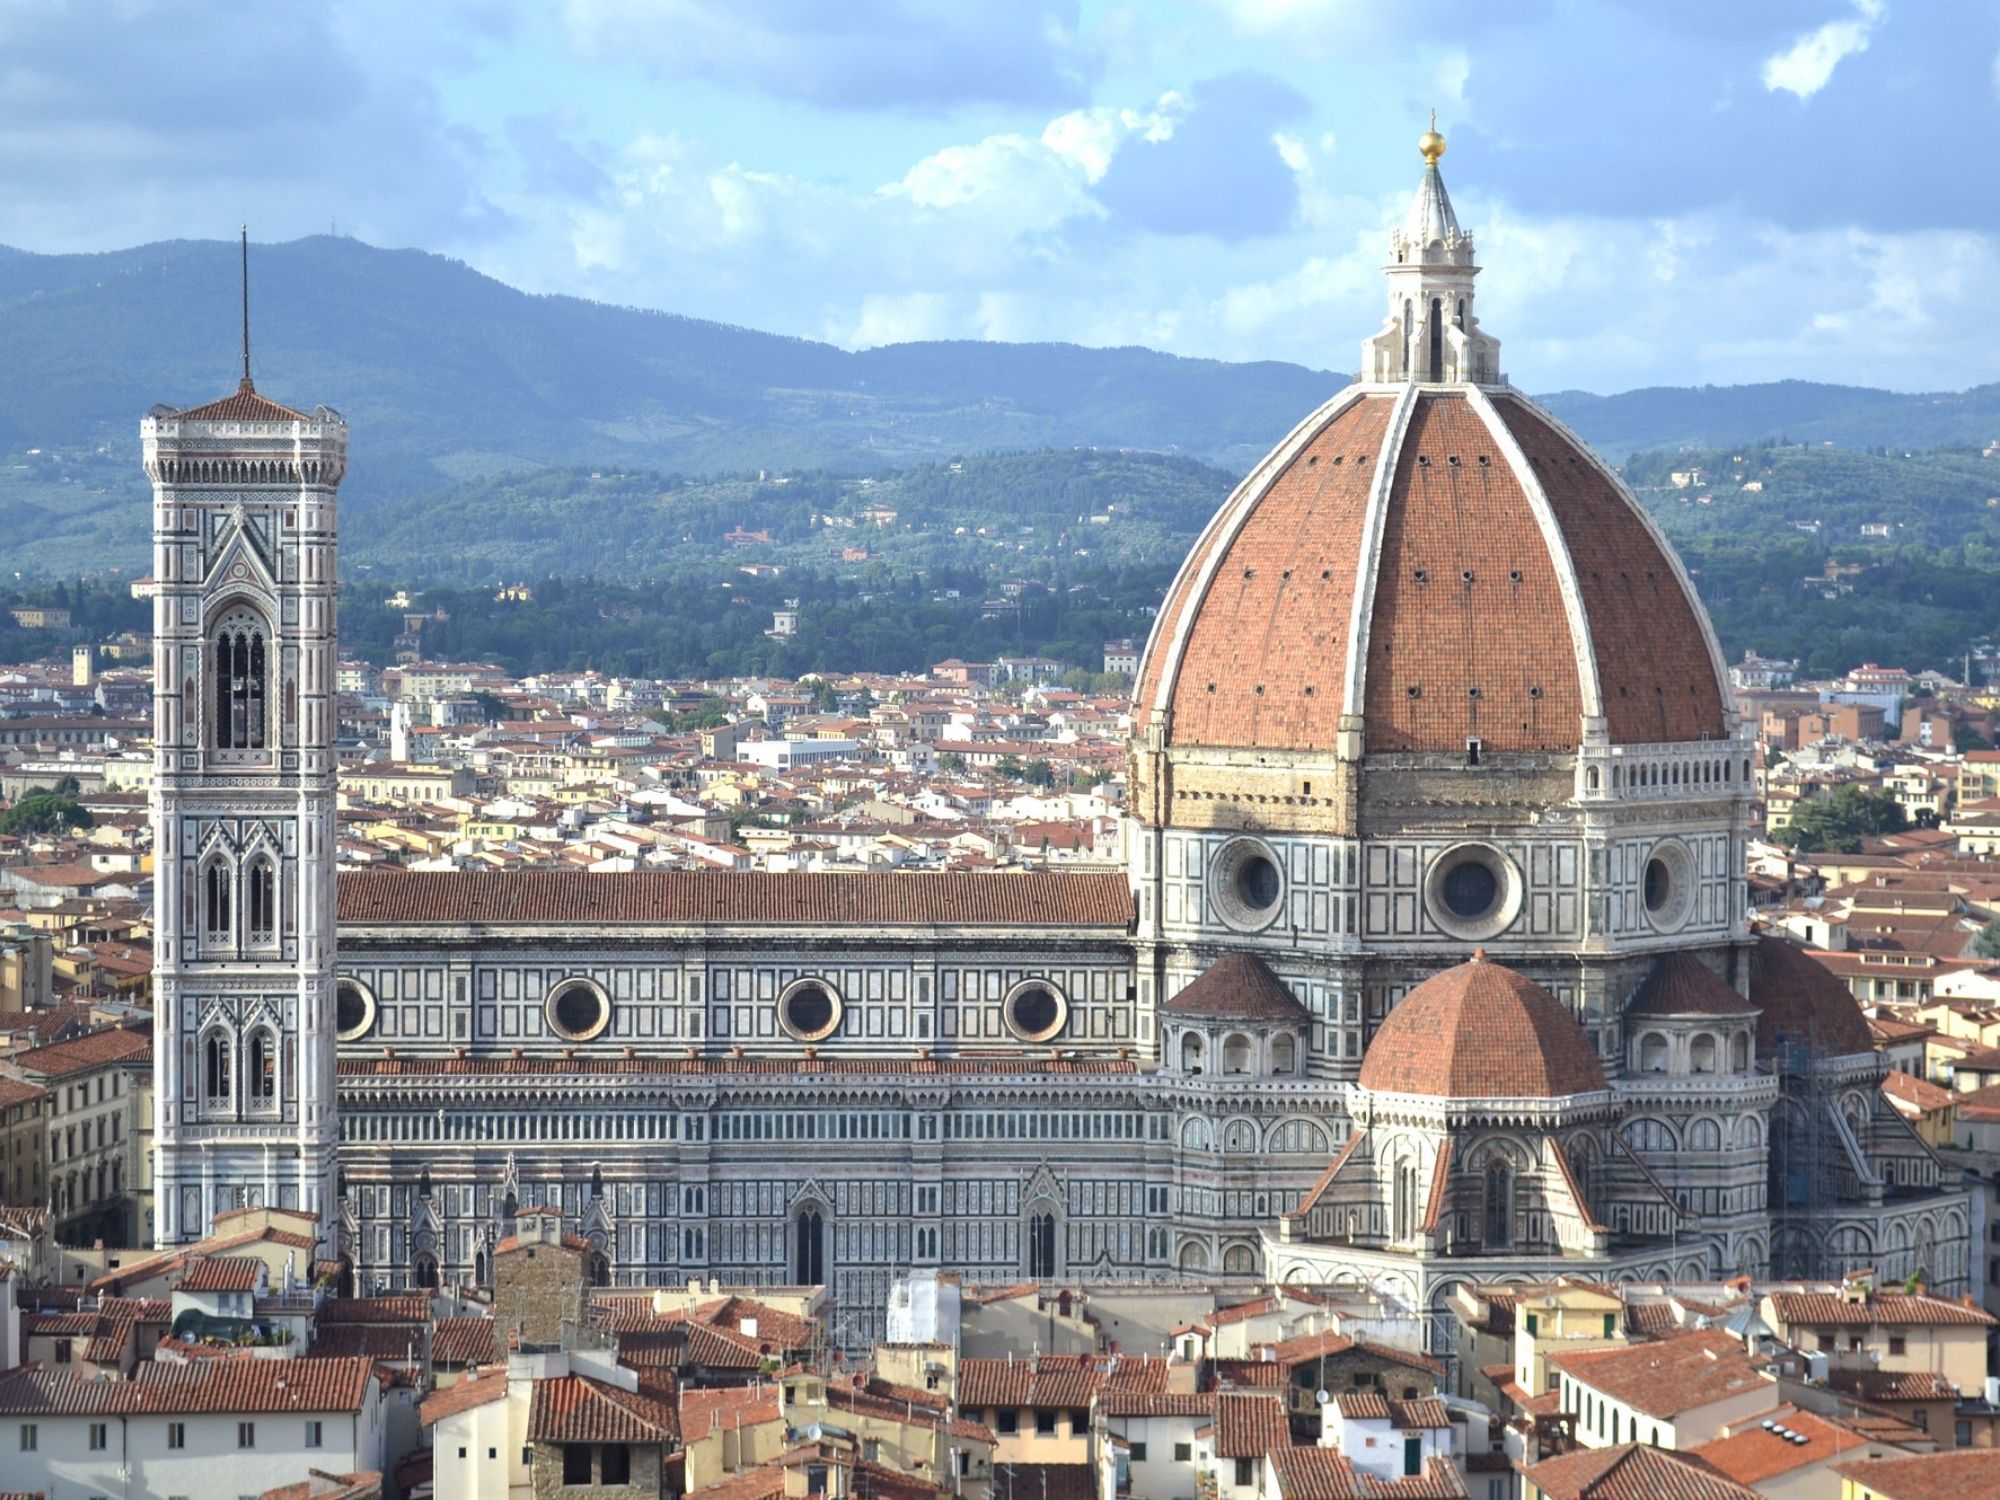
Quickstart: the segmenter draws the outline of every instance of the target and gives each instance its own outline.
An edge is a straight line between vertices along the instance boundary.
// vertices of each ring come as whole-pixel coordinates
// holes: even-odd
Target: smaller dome
[[[1751,956],[1750,1001],[1759,1008],[1758,1037],[1760,1050],[1769,1051],[1786,1042],[1805,1046],[1813,1057],[1842,1057],[1874,1051],[1873,1039],[1857,1001],[1839,979],[1796,945],[1782,939],[1764,938],[1759,941]]]
[[[1660,958],[1627,1007],[1626,1016],[1678,1017],[1683,1016],[1748,1016],[1759,1008],[1740,994],[1707,965],[1690,953],[1676,952]]]
[[[1190,984],[1157,1007],[1162,1014],[1190,1019],[1275,1021],[1297,1025],[1310,1023],[1310,1015],[1289,987],[1255,955],[1231,953],[1220,958]]]
[[[1436,975],[1414,988],[1391,1012],[1370,1043],[1359,1074],[1359,1085],[1372,1091],[1457,1099],[1557,1097],[1606,1089],[1605,1071],[1588,1037],[1565,1006],[1539,984],[1502,964],[1487,961],[1482,950],[1470,961]]]

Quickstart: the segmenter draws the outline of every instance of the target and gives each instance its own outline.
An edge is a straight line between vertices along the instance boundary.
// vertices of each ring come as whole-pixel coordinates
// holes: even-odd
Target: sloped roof
[[[1098,927],[1126,930],[1134,915],[1131,891],[1122,873],[1035,871],[997,875],[951,872],[838,874],[707,871],[599,872],[537,869],[501,871],[426,871],[372,870],[343,873],[339,881],[339,919],[343,926],[464,924],[562,927],[595,924],[682,926],[727,925]]]
[[[220,399],[171,414],[178,421],[247,422],[291,422],[312,420],[307,414],[280,404],[255,392],[249,381],[245,380],[236,391]]]
[[[680,1419],[673,1407],[652,1397],[577,1375],[534,1381],[527,1433],[530,1442],[657,1444],[679,1441]]]
[[[1639,1444],[1622,1444],[1606,1448],[1585,1448],[1538,1463],[1521,1471],[1548,1500],[1759,1500],[1758,1492],[1711,1470],[1688,1455]]]

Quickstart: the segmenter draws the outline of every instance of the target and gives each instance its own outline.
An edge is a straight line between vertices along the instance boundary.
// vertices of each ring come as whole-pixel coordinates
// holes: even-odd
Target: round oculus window
[[[1425,903],[1434,924],[1453,937],[1475,942],[1503,933],[1517,918],[1522,900],[1521,883],[1511,862],[1498,850],[1486,844],[1462,844],[1444,851],[1433,861],[1425,882]]]
[[[842,1002],[831,986],[817,979],[803,979],[793,983],[781,994],[778,1003],[778,1017],[781,1027],[797,1041],[816,1042],[832,1034],[839,1026],[842,1014]]]
[[[583,1041],[593,1039],[607,1027],[610,1017],[610,1003],[603,990],[591,980],[578,978],[561,981],[551,990],[545,1004],[545,1013],[552,1029],[570,1041]]]
[[[1693,858],[1686,846],[1676,840],[1660,843],[1648,856],[1641,878],[1641,895],[1647,920],[1657,931],[1670,932],[1683,927],[1692,915],[1695,887]]]
[[[1279,911],[1284,891],[1284,878],[1277,856],[1269,847],[1254,839],[1238,839],[1224,846],[1212,866],[1211,889],[1215,908],[1225,923],[1239,929],[1257,929],[1267,925]]]
[[[1441,884],[1442,901],[1452,915],[1463,921],[1476,922],[1490,918],[1500,899],[1503,884],[1495,871],[1485,863],[1469,860],[1455,865],[1448,870]]]
[[[1045,1042],[1057,1036],[1065,1027],[1067,1020],[1067,1001],[1051,983],[1040,980],[1027,980],[1015,986],[1005,1000],[1005,1022],[1011,1033],[1020,1040],[1033,1043]]]
[[[337,1040],[343,1042],[358,1040],[372,1030],[376,1017],[376,1004],[372,993],[357,980],[342,978],[337,981],[335,989],[335,1019]]]

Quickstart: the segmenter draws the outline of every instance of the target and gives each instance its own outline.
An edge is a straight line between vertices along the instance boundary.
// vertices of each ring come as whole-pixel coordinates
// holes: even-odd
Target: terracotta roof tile
[[[481,1405],[504,1399],[509,1388],[504,1366],[489,1371],[470,1373],[449,1387],[437,1390],[425,1397],[420,1406],[420,1426],[427,1428],[445,1418]]]
[[[1234,952],[1220,958],[1184,989],[1159,1004],[1158,1011],[1169,1015],[1223,1019],[1266,1020],[1302,1024],[1311,1020],[1308,1012],[1290,988],[1257,956]]]
[[[246,382],[237,391],[223,398],[192,408],[172,413],[172,419],[180,421],[246,422],[288,422],[313,420],[307,414],[282,405],[256,393]]]
[[[534,1381],[527,1432],[529,1442],[655,1444],[678,1443],[680,1434],[680,1420],[674,1408],[649,1396],[579,1376],[574,1375]]]
[[[1761,1425],[1753,1425],[1727,1437],[1716,1439],[1689,1451],[1714,1470],[1741,1484],[1753,1487],[1785,1474],[1869,1447],[1870,1438],[1809,1412],[1790,1408],[1765,1419],[1808,1439],[1802,1444]]]
[[[1606,1089],[1604,1069],[1586,1034],[1564,1006],[1537,983],[1507,967],[1476,955],[1473,961],[1448,969],[1416,986],[1391,1011],[1368,1046],[1357,1081],[1368,1090],[1455,1099],[1553,1097]]]
[[[1784,1324],[1810,1327],[1828,1325],[1855,1326],[1990,1326],[2000,1322],[1999,1318],[1979,1307],[1937,1297],[1887,1292],[1871,1293],[1865,1301],[1850,1302],[1835,1292],[1771,1292],[1773,1308]]]
[[[1835,1471],[1888,1500],[1991,1500],[2000,1490],[1995,1467],[2000,1461],[1992,1449],[1984,1449],[1858,1460],[1837,1465]]]
[[[432,1334],[431,1349],[433,1361],[438,1364],[474,1366],[494,1360],[496,1351],[495,1322],[490,1316],[468,1315],[438,1319]]]
[[[1710,1470],[1688,1455],[1645,1445],[1623,1444],[1606,1448],[1586,1448],[1538,1463],[1521,1471],[1548,1500],[1757,1500],[1758,1492]]]
[[[97,1380],[54,1367],[25,1367],[0,1381],[0,1412],[9,1415],[153,1415],[359,1411],[373,1376],[370,1360],[271,1360],[238,1356],[184,1364],[142,1362],[129,1381]]]
[[[453,924],[558,926],[591,925],[729,925],[1099,927],[1124,931],[1132,921],[1132,896],[1124,875],[1079,872],[856,874],[681,871],[603,872],[544,870],[481,872],[384,870],[343,873],[339,883],[339,919],[344,926]]]
[[[1302,1446],[1281,1448],[1270,1453],[1282,1500],[1465,1500],[1467,1493],[1461,1477],[1448,1460],[1428,1459],[1421,1475],[1384,1479],[1355,1468],[1347,1456],[1330,1447]]]
[[[256,1289],[260,1275],[267,1271],[264,1262],[254,1257],[242,1256],[194,1256],[187,1262],[177,1283],[178,1289],[189,1292],[250,1292]]]
[[[1216,1396],[1215,1451],[1220,1458],[1259,1458],[1274,1449],[1291,1446],[1288,1418],[1282,1400],[1276,1395],[1231,1392]]]
[[[321,1325],[355,1323],[423,1323],[429,1321],[431,1312],[429,1297],[420,1291],[373,1297],[330,1298],[320,1304],[314,1320]]]
[[[1549,1354],[1548,1361],[1579,1382],[1643,1414],[1665,1420],[1709,1404],[1763,1388],[1776,1389],[1767,1375],[1750,1361],[1738,1339],[1720,1330],[1701,1330],[1659,1340],[1595,1350]]]

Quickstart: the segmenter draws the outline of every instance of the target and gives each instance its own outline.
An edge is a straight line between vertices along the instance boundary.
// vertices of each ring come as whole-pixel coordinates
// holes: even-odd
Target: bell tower
[[[345,468],[347,424],[323,405],[309,415],[259,395],[250,379],[246,331],[244,374],[234,395],[184,411],[156,405],[141,422],[144,465],[154,488],[154,820],[156,953],[155,1174],[157,1239],[163,1247],[203,1238],[218,1212],[257,1205],[315,1212],[328,1238],[337,1138],[334,1092],[336,493]]]
[[[1505,385],[1499,366],[1499,339],[1480,332],[1474,309],[1474,279],[1479,272],[1471,235],[1460,228],[1437,165],[1446,148],[1445,138],[1436,131],[1434,111],[1431,128],[1420,138],[1419,149],[1428,164],[1404,224],[1391,232],[1391,261],[1385,266],[1389,308],[1383,328],[1363,343],[1361,379],[1363,383],[1392,383]]]

